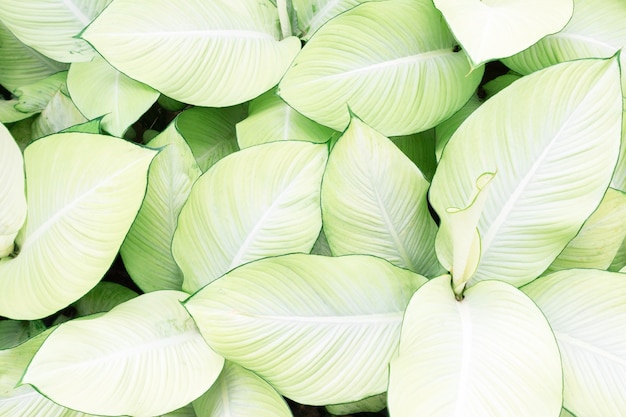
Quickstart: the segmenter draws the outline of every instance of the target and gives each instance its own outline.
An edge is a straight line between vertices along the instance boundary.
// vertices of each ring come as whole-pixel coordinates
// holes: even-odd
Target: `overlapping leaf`
[[[296,12],[298,25],[302,32],[301,38],[304,40],[309,40],[313,33],[329,20],[341,13],[359,4],[364,2],[364,0],[293,0],[293,6]]]
[[[296,58],[279,85],[279,95],[299,112],[317,122],[339,131],[344,130],[350,121],[349,108],[365,122],[387,136],[410,134],[430,128],[449,117],[467,101],[479,83],[483,72],[480,68],[468,74],[470,69],[464,52],[455,51],[456,42],[439,13],[429,0],[390,0],[381,2],[365,2],[337,16],[318,30]]]
[[[14,248],[14,241],[26,218],[27,212],[24,173],[24,164],[21,151],[8,130],[4,125],[0,124],[0,183],[3,185],[0,188],[0,258],[4,258],[13,252]]]
[[[223,356],[258,374],[284,395],[301,403],[321,405],[354,401],[386,391],[388,376],[388,363],[396,349],[404,310],[413,292],[427,281],[424,277],[397,267],[379,258],[357,255],[338,257],[294,254],[272,258],[267,258],[241,266],[197,292],[185,304],[210,346]]]

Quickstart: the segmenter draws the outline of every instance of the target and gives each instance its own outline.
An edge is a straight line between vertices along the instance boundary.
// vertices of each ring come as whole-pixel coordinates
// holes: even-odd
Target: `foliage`
[[[190,417],[291,416],[286,398],[341,414],[387,410],[392,417],[621,416],[626,408],[626,184],[626,145],[621,47],[626,44],[626,4],[621,0],[490,1],[430,0],[186,0],[3,0],[0,4],[0,83],[8,92],[0,104],[0,338],[0,417],[179,416]],[[107,272],[119,254],[132,281],[123,286]]]

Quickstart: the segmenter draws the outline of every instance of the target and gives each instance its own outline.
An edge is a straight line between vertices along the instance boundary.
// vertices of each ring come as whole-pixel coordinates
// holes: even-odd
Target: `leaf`
[[[324,126],[320,125],[298,113],[277,96],[275,90],[271,90],[251,101],[249,109],[249,116],[236,124],[237,140],[240,149],[263,143],[280,140],[297,140],[310,141],[316,143],[323,143],[329,140],[334,131]]]
[[[553,335],[543,314],[532,301],[517,289],[503,282],[493,281],[481,282],[466,291],[463,301],[457,301],[451,287],[450,276],[443,276],[429,281],[417,291],[408,305],[403,323],[398,354],[391,362],[388,401],[390,415],[397,417],[411,416],[516,417],[555,417],[561,409],[563,383],[559,351]]]
[[[67,75],[67,71],[56,73],[29,85],[23,86],[14,90],[14,95],[18,98],[18,102],[14,107],[21,112],[40,112],[45,109],[52,98],[59,90],[65,86]]]
[[[442,13],[455,36],[466,51],[474,68],[485,62],[510,56],[529,47],[547,35],[558,32],[567,24],[573,13],[573,0],[553,0],[549,2],[538,0],[473,1],[461,0],[434,0],[434,4]]]
[[[6,26],[20,41],[52,59],[62,62],[70,62],[89,61],[97,54],[84,40],[74,37],[112,1],[110,0],[29,0],[28,7],[24,7],[24,3],[19,0],[3,0],[0,5],[0,19]]]
[[[395,267],[386,261],[370,256],[354,255],[335,258],[301,254],[294,254],[271,258],[267,258],[241,266],[197,292],[185,304],[209,344],[216,352],[261,376],[282,394],[299,403],[318,405],[355,401],[385,391],[387,386],[388,363],[396,348],[404,310],[413,292],[427,280],[423,276]]]
[[[29,364],[21,382],[31,384],[47,397],[58,403],[73,409],[93,414],[151,416],[170,412],[187,404],[209,388],[221,371],[224,360],[207,346],[194,323],[180,303],[188,294],[176,291],[159,291],[142,295],[118,306],[101,316],[92,319],[74,320],[63,324],[50,334]]]
[[[278,93],[290,106],[310,119],[339,131],[344,130],[350,121],[349,109],[373,128],[388,136],[406,135],[429,129],[449,117],[467,101],[478,85],[483,73],[482,68],[468,74],[470,69],[464,52],[454,52],[456,42],[439,13],[429,0],[391,0],[378,2],[365,2],[337,16],[319,29],[298,55],[280,83]]]
[[[324,24],[336,16],[364,2],[364,0],[293,0],[293,5],[297,13],[297,18],[298,24],[303,33],[301,37],[304,41],[308,41],[312,35]]]
[[[130,229],[120,250],[124,264],[132,279],[142,291],[147,292],[163,289],[182,290],[183,274],[173,258],[171,247],[178,216],[189,195],[193,184],[201,174],[200,170],[189,147],[177,130],[174,122],[146,145],[155,148],[163,148],[153,161],[148,178],[148,186],[145,197],[136,219]]]
[[[28,218],[16,241],[20,251],[17,258],[0,260],[0,315],[16,319],[33,319],[45,317],[67,306],[93,288],[109,268],[139,208],[145,192],[147,169],[156,152],[133,145],[123,140],[106,136],[78,133],[63,133],[38,140],[27,147],[24,153],[27,183]]]
[[[138,296],[136,292],[127,287],[113,282],[101,281],[92,289],[77,301],[71,305],[76,311],[76,316],[80,317],[108,311],[120,304]]]
[[[72,101],[60,90],[55,93],[39,116],[33,121],[31,137],[36,139],[59,132],[73,126],[84,123],[88,121],[80,112]]]
[[[321,181],[328,155],[326,146],[308,142],[284,141],[264,144],[239,151],[221,160],[196,181],[178,219],[178,224],[172,245],[173,254],[184,275],[183,290],[191,293],[239,265],[261,258],[295,252],[309,252],[321,229],[320,198]]]
[[[564,407],[577,416],[600,415],[604,417],[614,417],[621,416],[626,408],[626,393],[622,388],[622,382],[626,376],[626,333],[623,326],[626,321],[626,282],[623,274],[589,269],[570,269],[556,272],[536,280],[521,289],[539,306],[553,329],[562,356],[564,385]]]
[[[429,185],[419,170],[392,142],[354,116],[350,124],[333,149],[324,177],[322,188],[322,210],[324,230],[333,255],[360,254],[369,254],[381,257],[400,267],[431,277],[442,271],[434,251],[437,227],[429,212],[426,198]]]
[[[387,407],[387,393],[383,393],[377,395],[371,396],[355,402],[342,404],[328,405],[324,408],[332,415],[342,415],[360,413],[366,412],[371,413],[378,413]]]
[[[435,128],[436,143],[435,152],[437,160],[440,161],[443,150],[453,134],[458,128],[483,102],[476,95],[472,95],[468,101],[455,113],[449,118],[439,124]]]
[[[244,0],[214,1],[190,0],[182,7],[167,0],[116,0],[80,35],[86,40],[110,63],[120,71],[132,78],[151,86],[171,98],[194,105],[217,107],[231,106],[252,99],[276,85],[300,48],[300,40],[294,36],[279,41],[280,32],[276,24],[277,9],[269,0],[249,1]]]
[[[210,108],[194,107],[184,111],[175,118],[176,128],[186,141],[191,149],[202,172],[206,172],[211,166],[224,157],[238,150],[235,127],[236,123],[245,118],[247,112],[243,106],[235,106],[227,108]]]
[[[47,328],[41,320],[28,321],[8,320],[0,320],[0,349],[5,349],[14,347],[20,344],[26,340],[37,335]]]
[[[20,102],[16,99],[12,99],[8,100],[0,99],[0,123],[8,124],[20,121],[28,118],[34,115],[36,113],[25,113],[18,110],[14,107]]]
[[[4,125],[0,124],[0,183],[3,185],[0,188],[0,258],[4,258],[12,253],[14,249],[14,241],[26,218],[27,212],[27,207],[25,191],[24,168],[24,164],[21,151],[8,130]]]
[[[9,29],[0,21],[0,84],[5,87],[8,91],[12,91],[21,86],[28,85],[45,78],[55,73],[67,70],[68,65],[53,60],[28,47],[17,39]]]
[[[605,270],[610,266],[626,236],[626,194],[622,192],[609,188],[600,204],[587,220],[577,235],[568,244],[548,268],[546,272],[554,272],[558,270],[580,268],[600,269]]]
[[[114,136],[121,137],[129,126],[138,120],[140,116],[146,112],[158,98],[159,93],[153,89],[124,75],[109,65],[105,60],[98,56],[89,62],[71,64],[67,79],[67,87],[73,101],[83,114],[90,119],[105,115],[102,121],[103,128]]]
[[[444,150],[430,189],[430,203],[441,217],[449,207],[465,207],[473,192],[475,179],[485,172],[498,172],[493,181],[478,224],[482,247],[481,258],[475,273],[468,283],[468,287],[484,279],[498,279],[520,286],[531,281],[544,271],[575,235],[600,202],[609,184],[619,151],[621,116],[621,99],[617,60],[597,60],[593,59],[564,63],[527,76],[517,81],[481,105],[456,131]]]
[[[208,391],[193,402],[194,409],[198,417],[228,417],[232,416],[243,417],[292,417],[291,410],[283,398],[271,385],[252,372],[230,361],[226,361],[221,374]]]
[[[390,137],[389,139],[416,165],[427,181],[431,181],[435,171],[437,163],[435,152],[435,129],[429,129],[429,130],[409,135]]]

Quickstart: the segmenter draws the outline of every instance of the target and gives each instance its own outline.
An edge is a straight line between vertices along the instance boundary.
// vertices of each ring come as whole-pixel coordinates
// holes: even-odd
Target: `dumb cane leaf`
[[[497,281],[480,282],[465,292],[463,300],[457,301],[451,287],[450,276],[442,276],[429,281],[418,290],[408,305],[403,323],[398,354],[391,362],[388,401],[390,415],[397,417],[419,416],[440,417],[556,417],[561,409],[563,384],[559,351],[553,334],[543,314],[526,295],[511,285]]]
[[[48,57],[61,62],[79,62],[90,61],[96,54],[92,47],[85,41],[75,36],[94,19],[112,0],[30,0],[27,4],[19,0],[3,0],[0,4],[0,19],[7,27],[20,41]]]
[[[364,2],[364,0],[293,0],[293,6],[296,12],[298,25],[302,32],[301,38],[306,41],[324,24],[331,19],[339,14]]]
[[[434,0],[434,4],[442,13],[455,36],[463,47],[475,67],[487,61],[510,56],[527,48],[535,43],[545,36],[560,31],[568,22],[573,12],[573,0],[553,0],[549,1],[535,0]]]
[[[21,382],[33,385],[36,389],[55,402],[73,409],[93,414],[111,415],[154,416],[169,412],[184,406],[207,390],[217,378],[225,361],[207,346],[192,319],[179,302],[188,296],[182,292],[165,290],[145,294],[119,305],[107,313],[95,318],[75,320],[62,324],[50,334],[29,364]]]
[[[354,401],[386,391],[388,376],[388,363],[396,348],[404,310],[413,292],[427,281],[424,277],[393,265],[379,258],[361,255],[330,257],[300,254],[291,254],[252,262],[235,269],[194,294],[185,304],[208,343],[216,352],[261,376],[282,394],[300,403],[318,405],[333,404]]]
[[[322,184],[322,213],[325,233],[333,255],[358,254],[370,254],[386,259],[395,265],[428,276],[434,276],[442,271],[434,251],[437,227],[428,210],[426,195],[429,185],[417,167],[387,138],[365,124],[358,117],[353,117],[349,126],[333,148]]]
[[[27,210],[24,174],[24,164],[22,154],[20,149],[8,130],[4,125],[0,124],[0,182],[2,185],[0,188],[0,258],[4,258],[12,253],[14,249],[14,241],[26,218]]]
[[[181,211],[172,245],[173,254],[184,275],[183,290],[192,293],[237,266],[260,258],[295,252],[310,252],[321,229],[320,197],[321,180],[328,156],[327,145],[293,141],[280,141],[254,146],[229,155],[218,162],[195,182],[188,199]]]
[[[58,90],[50,100],[40,114],[36,117],[32,123],[31,134],[32,139],[36,139],[62,131],[76,125],[85,123],[88,121],[80,112],[73,102],[62,90]]]
[[[61,133],[33,142],[24,152],[27,187],[28,217],[16,241],[20,254],[13,259],[7,258],[0,260],[0,315],[18,319],[33,319],[48,316],[76,300],[93,288],[110,266],[139,208],[145,192],[148,167],[156,152],[119,139],[100,135],[77,133]]]
[[[244,417],[248,416],[265,417],[291,417],[291,412],[283,397],[270,385],[264,380],[250,371],[230,361],[226,361],[219,377],[207,392],[193,402],[193,407],[198,417],[222,417],[239,416]]]
[[[432,182],[429,200],[439,215],[444,216],[447,209],[467,207],[475,186],[475,180],[486,171],[495,174],[477,226],[482,245],[480,262],[468,286],[485,279],[501,279],[519,286],[531,281],[544,271],[579,230],[586,219],[598,206],[609,184],[619,154],[622,105],[618,64],[616,58],[608,60],[592,59],[559,64],[520,79],[487,101],[465,120],[447,144]]]
[[[279,40],[280,32],[276,21],[278,17],[276,7],[269,1],[226,0],[212,1],[194,0],[186,1],[183,6],[169,0],[116,0],[80,35],[86,40],[111,64],[123,73],[156,89],[174,99],[187,103],[201,106],[222,107],[237,104],[251,99],[276,85],[300,48],[300,40],[294,36]]]
[[[278,93],[288,104],[310,119],[339,131],[344,130],[350,121],[349,108],[370,126],[388,136],[405,135],[428,129],[449,117],[467,101],[478,85],[483,72],[482,68],[468,74],[470,70],[467,58],[463,52],[455,52],[456,42],[439,13],[429,0],[391,0],[379,2],[365,2],[335,17],[318,30],[298,55],[280,83]]]
[[[577,416],[592,416],[617,417],[622,416],[626,407],[626,392],[623,388],[623,382],[626,378],[626,332],[624,327],[626,322],[626,278],[625,274],[588,269],[570,269],[556,272],[536,280],[521,289],[540,307],[552,327],[562,355],[564,386],[564,407]]]

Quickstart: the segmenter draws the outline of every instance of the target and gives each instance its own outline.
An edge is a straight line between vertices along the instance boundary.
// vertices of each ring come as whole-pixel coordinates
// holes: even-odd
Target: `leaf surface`
[[[364,2],[364,0],[293,0],[293,6],[296,11],[297,17],[298,25],[302,32],[301,38],[306,41],[325,23],[341,13]]]
[[[8,130],[4,125],[0,124],[0,183],[3,187],[0,187],[0,258],[4,258],[12,253],[14,249],[14,241],[26,218],[27,212],[24,171],[24,160],[20,149]]]
[[[218,353],[261,376],[282,394],[300,403],[319,405],[349,402],[386,391],[388,375],[388,363],[396,348],[404,310],[413,292],[426,281],[424,277],[397,267],[379,258],[357,255],[338,257],[294,254],[271,258],[267,258],[241,266],[197,292],[185,304],[210,346]]]
[[[466,291],[463,300],[457,301],[451,287],[450,276],[442,276],[429,281],[418,290],[408,305],[402,327],[398,356],[391,361],[388,400],[390,415],[398,417],[412,416],[447,417],[555,417],[561,409],[563,383],[559,351],[547,321],[535,304],[520,291],[508,284],[496,281],[482,282]]]
[[[586,219],[598,206],[609,184],[619,153],[621,118],[621,98],[617,60],[597,60],[591,59],[560,64],[520,79],[487,101],[466,119],[447,144],[432,182],[430,193],[431,204],[442,219],[450,208],[465,208],[471,201],[476,179],[485,172],[495,173],[478,225],[482,245],[480,262],[468,286],[485,279],[501,279],[519,286],[529,282],[543,272],[576,234]]]
[[[76,410],[94,414],[152,416],[166,413],[184,406],[207,390],[218,376],[222,368],[224,360],[207,346],[194,323],[180,303],[188,294],[176,291],[158,291],[143,295],[120,305],[104,315],[92,319],[76,320],[62,324],[47,338],[30,363],[22,379],[23,383],[31,384],[54,401]]]
[[[365,2],[337,16],[318,30],[295,59],[280,83],[278,93],[288,104],[310,119],[342,132],[350,122],[349,109],[365,122],[387,136],[405,135],[428,129],[449,117],[467,101],[478,85],[483,73],[482,67],[468,75],[469,67],[465,53],[453,51],[456,43],[439,13],[429,0],[392,0],[379,2]]]
[[[168,0],[119,0],[111,4],[80,36],[90,42],[106,60],[123,73],[156,89],[173,99],[200,106],[223,107],[248,101],[276,85],[300,48],[300,40],[294,36],[279,40],[276,8],[270,1],[222,0],[217,1],[189,0],[183,7]]]

